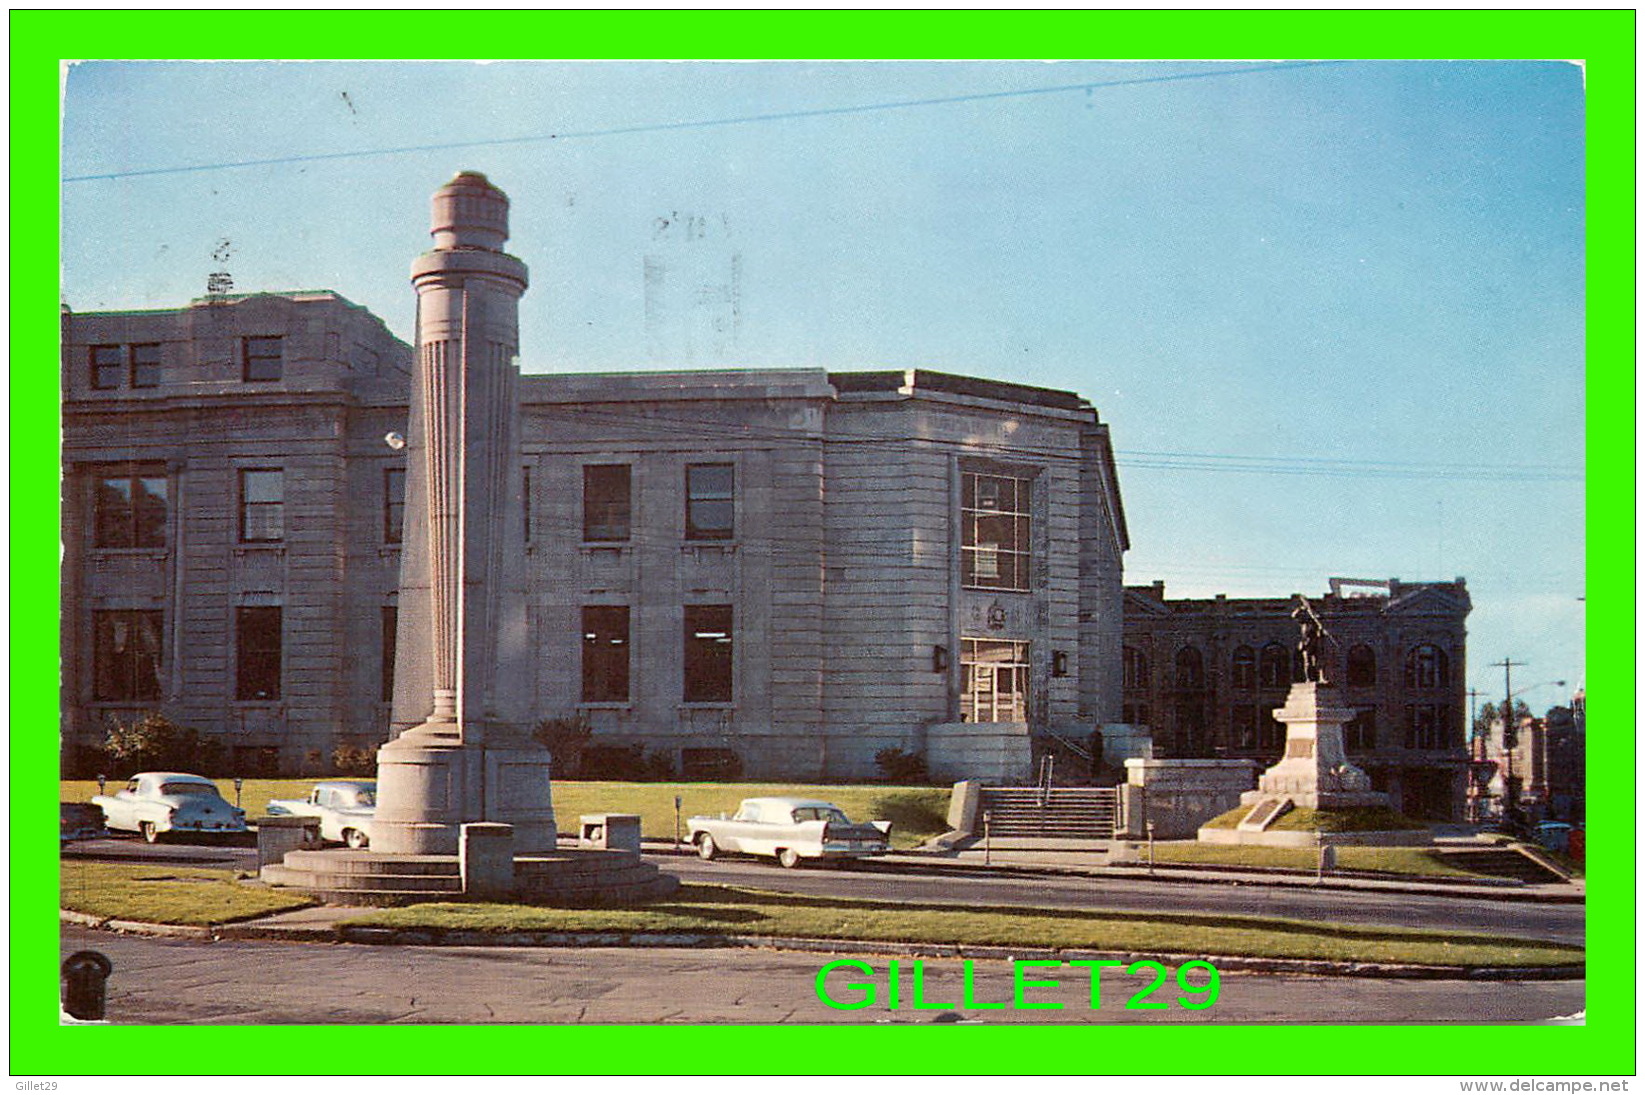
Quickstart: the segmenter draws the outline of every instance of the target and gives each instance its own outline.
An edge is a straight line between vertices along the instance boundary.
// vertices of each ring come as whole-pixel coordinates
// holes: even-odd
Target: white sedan
[[[147,772],[134,775],[124,788],[111,795],[95,795],[90,802],[103,809],[108,829],[140,833],[150,844],[167,832],[213,833],[217,834],[246,832],[245,812],[225,801],[212,781],[199,775],[171,772]]]
[[[361,849],[369,845],[375,808],[375,781],[325,781],[316,784],[307,798],[300,800],[270,800],[266,810],[270,816],[292,816],[318,818],[321,839],[345,844],[351,848]]]
[[[689,819],[691,839],[702,859],[711,860],[723,852],[775,857],[782,866],[793,869],[807,859],[848,860],[888,853],[891,822],[852,823],[838,806],[828,802],[798,798],[769,797],[745,799],[733,818],[696,816]]]

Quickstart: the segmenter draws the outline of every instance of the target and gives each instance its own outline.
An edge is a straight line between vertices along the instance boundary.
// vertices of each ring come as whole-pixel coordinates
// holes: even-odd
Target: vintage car
[[[64,845],[77,840],[95,839],[108,836],[102,809],[90,803],[61,802],[60,807],[60,842]]]
[[[891,822],[852,823],[838,806],[824,801],[796,798],[767,797],[744,799],[733,818],[690,817],[690,838],[702,859],[711,860],[723,852],[775,857],[783,867],[794,868],[807,859],[848,860],[888,853]]]
[[[150,843],[156,842],[162,834],[181,832],[204,834],[242,833],[247,831],[244,811],[225,802],[213,781],[199,775],[171,772],[148,772],[134,775],[124,788],[112,795],[105,794],[92,797],[90,802],[103,810],[109,830],[138,832]]]
[[[312,817],[319,819],[321,839],[345,844],[351,848],[364,848],[369,845],[375,808],[375,781],[324,781],[316,784],[307,798],[302,800],[271,800],[266,807],[270,816]]]

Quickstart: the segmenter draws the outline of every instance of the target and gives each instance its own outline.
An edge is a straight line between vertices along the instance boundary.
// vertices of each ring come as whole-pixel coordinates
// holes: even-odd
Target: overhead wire
[[[464,141],[195,164],[65,176],[63,183],[74,183],[302,163],[311,163],[431,152],[713,128],[881,112],[1095,90],[1118,87],[1215,78],[1343,64],[1338,60],[1275,63],[1202,71],[987,92],[773,112],[708,119],[648,123]]]

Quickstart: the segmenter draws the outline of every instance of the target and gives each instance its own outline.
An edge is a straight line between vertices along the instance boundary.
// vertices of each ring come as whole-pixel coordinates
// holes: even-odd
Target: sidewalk
[[[945,852],[907,851],[874,858],[866,862],[940,873],[1007,872],[1011,873],[1089,876],[1095,879],[1148,879],[1154,881],[1350,890],[1549,903],[1584,903],[1586,890],[1581,879],[1561,884],[1526,884],[1507,879],[1466,881],[1414,876],[1407,878],[1368,877],[1354,872],[1330,871],[1321,879],[1312,871],[1158,863],[1151,869],[1145,864],[1108,865],[1108,856],[1104,851],[1061,848],[1021,848],[984,850],[979,848]],[[650,856],[694,855],[690,846],[677,847],[670,841],[644,841],[641,849]]]

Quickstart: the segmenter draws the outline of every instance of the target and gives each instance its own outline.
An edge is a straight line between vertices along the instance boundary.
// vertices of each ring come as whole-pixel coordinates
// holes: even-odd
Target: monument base
[[[281,863],[262,867],[261,878],[272,886],[296,889],[332,904],[367,906],[394,906],[433,901],[507,901],[529,904],[571,907],[624,906],[642,904],[671,897],[679,889],[679,878],[665,873],[633,852],[616,850],[569,850],[514,857],[513,885],[509,893],[465,894],[459,858],[455,855],[402,855],[342,849],[290,851]]]
[[[430,721],[410,729],[378,750],[378,804],[372,828],[372,850],[385,855],[456,855],[461,824],[475,820],[513,825],[515,848],[523,853],[554,851],[557,839],[551,788],[551,757],[546,749],[526,736],[493,727],[482,746],[466,741],[456,721]]]

